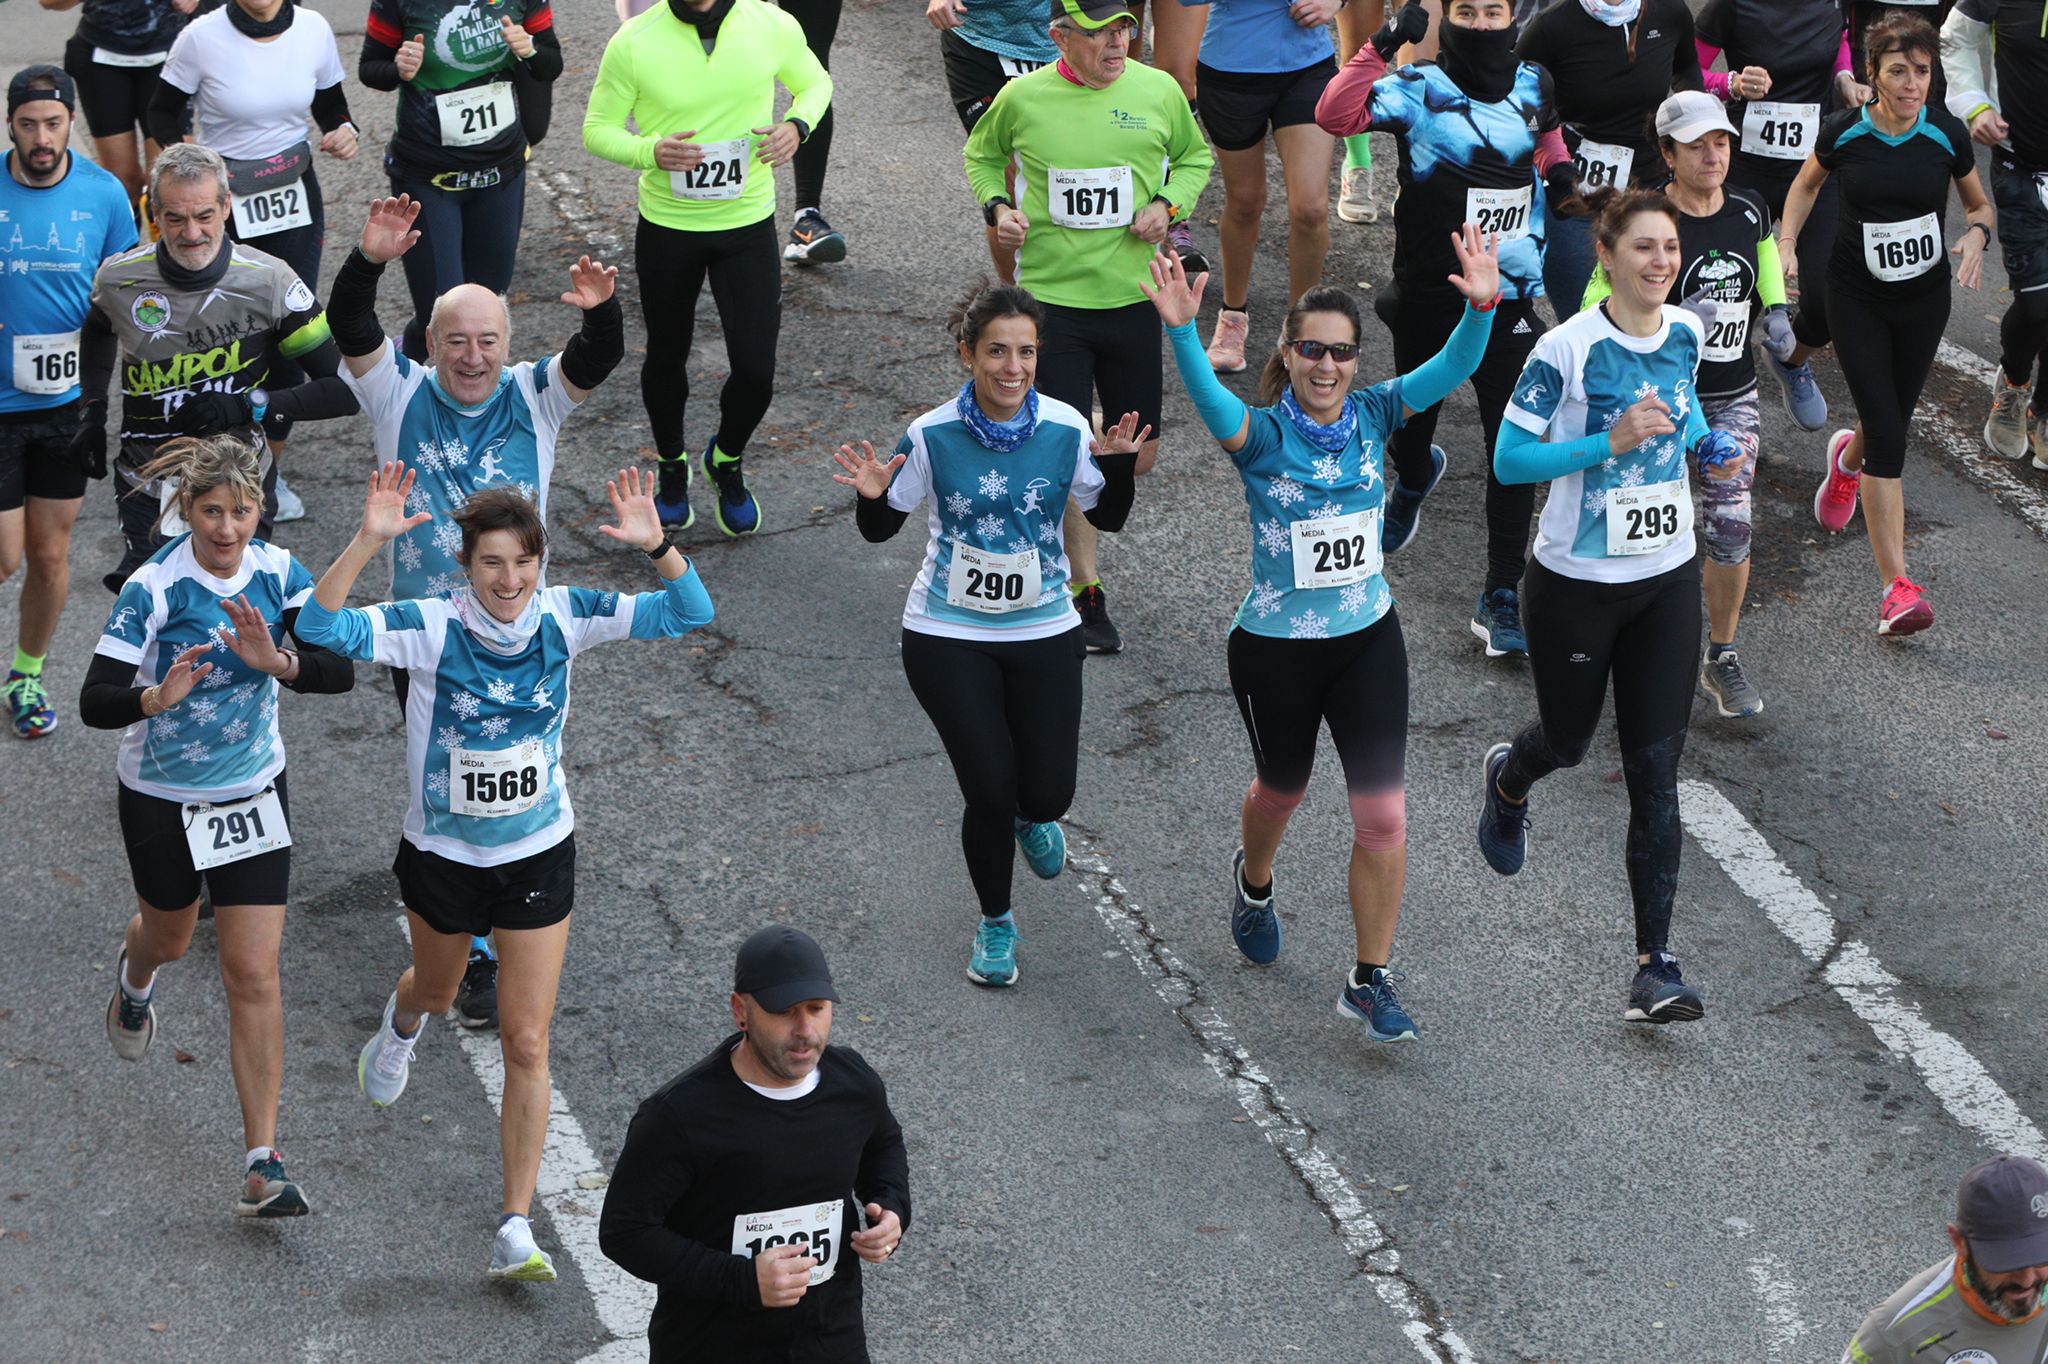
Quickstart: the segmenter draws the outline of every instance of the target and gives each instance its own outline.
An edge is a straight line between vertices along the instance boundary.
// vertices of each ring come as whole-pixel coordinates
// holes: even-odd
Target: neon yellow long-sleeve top
[[[774,175],[758,158],[754,129],[773,124],[774,85],[779,81],[794,97],[786,116],[814,129],[830,104],[833,83],[809,47],[795,18],[761,0],[736,0],[719,27],[708,56],[696,29],[677,19],[662,2],[625,23],[607,43],[583,123],[583,143],[594,155],[641,171],[639,194],[641,215],[654,224],[689,231],[717,231],[750,225],[774,214]],[[655,147],[664,137],[683,132],[708,150],[707,165],[685,181],[655,166]],[[746,138],[745,156],[734,159],[714,154],[720,145]],[[731,194],[734,178],[743,179],[737,194]],[[640,131],[626,129],[629,115]],[[743,178],[729,173],[744,167]]]

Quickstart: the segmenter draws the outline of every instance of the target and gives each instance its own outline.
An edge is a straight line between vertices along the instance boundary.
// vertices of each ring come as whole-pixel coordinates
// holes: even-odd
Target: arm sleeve
[[[1082,457],[1092,461],[1100,473],[1101,485],[1093,505],[1084,507],[1083,514],[1093,527],[1113,533],[1123,528],[1134,501],[1137,454],[1096,454]]]
[[[786,43],[783,65],[776,71],[776,79],[791,92],[792,101],[783,118],[799,120],[807,130],[816,128],[830,106],[833,89],[831,77],[804,40],[801,28],[793,19],[777,11],[775,16],[785,23]]]
[[[1764,234],[1757,243],[1758,271],[1757,296],[1766,308],[1787,305],[1787,299],[1784,276],[1776,238],[1766,221]]]
[[[636,1277],[693,1298],[711,1300],[742,1309],[760,1309],[758,1282],[750,1260],[701,1243],[668,1228],[666,1219],[694,1182],[689,1144],[673,1129],[680,1124],[660,1107],[657,1099],[643,1104],[632,1121],[606,1193],[599,1224],[600,1247],[606,1257]]]
[[[381,91],[398,90],[402,83],[395,60],[397,49],[409,37],[402,30],[403,15],[398,5],[390,0],[372,0],[365,23],[364,43],[359,57],[358,76],[366,87]]]
[[[1610,455],[1606,435],[1602,433],[1567,442],[1550,442],[1510,420],[1501,425],[1494,452],[1495,476],[1504,484],[1538,483],[1556,479],[1603,462]]]
[[[561,353],[559,369],[562,378],[575,387],[586,391],[594,389],[607,378],[624,357],[625,341],[622,307],[615,294],[594,307],[583,311],[579,331],[571,337]]]
[[[1003,180],[1012,155],[1011,112],[1015,105],[1006,83],[970,132],[962,152],[967,177],[977,204],[986,204],[990,198],[1007,194]]]
[[[520,24],[534,40],[536,50],[531,58],[515,65],[533,79],[544,83],[556,80],[564,70],[564,58],[550,5],[543,0],[539,4],[529,7]]]
[[[1672,4],[1672,18],[1680,28],[1679,40],[1674,48],[1672,75],[1672,91],[1705,89],[1702,65],[1697,48],[1694,23],[1690,7],[1682,2]]]
[[[638,640],[676,639],[710,624],[714,618],[714,607],[692,560],[685,572],[673,580],[664,580],[663,590],[635,594],[629,637]]]
[[[912,1220],[907,1153],[900,1124],[887,1104],[884,1088],[880,1096],[881,1115],[863,1150],[855,1181],[855,1192],[863,1204],[870,1202],[897,1213],[906,1232]]]
[[[1947,86],[1946,104],[1950,112],[1967,123],[1978,111],[1997,107],[1995,66],[1983,59],[1991,38],[1990,23],[1996,12],[1992,5],[1964,0],[1953,8],[1940,30],[1940,59]]]
[[[327,313],[330,331],[344,355],[360,357],[374,354],[386,345],[386,337],[375,315],[376,292],[385,265],[371,262],[353,247],[346,255],[333,280]]]
[[[1166,330],[1184,386],[1210,434],[1218,441],[1230,440],[1243,429],[1248,415],[1247,405],[1222,385],[1202,348],[1194,321]]]
[[[1604,266],[1596,263],[1588,281],[1587,287],[1581,301],[1579,312],[1596,306],[1610,296],[1612,292],[1611,281]]]
[[[348,106],[344,87],[339,83],[316,90],[311,103],[311,110],[314,121],[323,133],[333,131],[345,123],[353,122]]]
[[[897,534],[908,518],[909,512],[890,506],[886,489],[884,495],[876,498],[856,497],[856,526],[865,541],[872,543],[883,543]]]
[[[1496,309],[1479,312],[1467,303],[1459,322],[1440,351],[1403,378],[1400,402],[1408,409],[1419,412],[1435,406],[1476,372],[1484,356]]]
[[[307,381],[272,394],[271,414],[301,420],[318,420],[355,415],[360,409],[356,397],[340,376],[341,354],[332,337],[325,337],[312,349],[292,355],[307,376]]]
[[[294,627],[302,608],[292,608],[282,612],[281,625],[285,631],[292,634],[299,647],[299,675],[294,681],[282,684],[297,694],[341,694],[352,690],[354,679],[353,662],[346,657],[298,638]]]
[[[345,657],[360,661],[370,661],[374,655],[374,631],[367,608],[345,608],[331,613],[312,598],[299,610],[292,627],[293,636],[306,645],[325,649]]]
[[[637,100],[637,89],[631,71],[630,42],[621,40],[621,34],[615,34],[605,48],[586,109],[582,132],[585,148],[596,156],[639,171],[654,168],[654,150],[661,136],[653,132],[630,133],[625,126]]]
[[[96,304],[89,308],[81,328],[81,390],[84,401],[104,403],[118,359],[118,339],[105,313]]]
[[[133,686],[138,664],[115,658],[96,652],[89,665],[78,702],[78,714],[82,724],[95,729],[121,729],[144,719],[141,700],[144,689]]]
[[[1848,30],[1845,23],[1844,30],[1833,68],[1834,74],[1853,73],[1854,69]]]
[[[145,127],[149,137],[161,146],[169,146],[182,141],[192,92],[182,90],[160,75],[145,113]]]
[[[1704,404],[1696,398],[1688,404],[1683,434],[1684,448],[1689,452],[1697,448],[1700,441],[1704,440],[1711,430],[1704,412]],[[1605,443],[1604,436],[1601,441],[1604,456]]]
[[[1726,71],[1715,71],[1710,68],[1722,56],[1722,48],[1713,44],[1702,38],[1696,38],[1695,43],[1698,65],[1702,74],[1705,91],[1725,101],[1730,99],[1731,73]]]
[[[1326,86],[1316,105],[1316,120],[1319,127],[1335,136],[1350,136],[1365,132],[1374,122],[1372,91],[1385,72],[1385,61],[1371,42],[1367,42],[1358,49]]]
[[[1571,167],[1572,161],[1563,139],[1561,128],[1553,126],[1540,134],[1536,139],[1531,160],[1538,175],[1547,179],[1550,171],[1557,166]]]

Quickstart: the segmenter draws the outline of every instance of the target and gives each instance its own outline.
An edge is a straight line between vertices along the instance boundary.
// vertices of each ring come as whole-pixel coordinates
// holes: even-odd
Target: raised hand
[[[411,82],[423,64],[425,52],[424,38],[422,34],[416,34],[397,48],[395,61],[400,79]]]
[[[500,21],[502,37],[515,58],[519,60],[526,60],[534,55],[535,45],[531,34],[508,16],[501,16]]]
[[[422,206],[407,195],[401,195],[396,198],[380,198],[372,201],[358,248],[371,263],[381,264],[402,256],[419,240],[421,234],[414,225]]]
[[[1609,453],[1618,458],[1655,438],[1673,433],[1677,429],[1671,420],[1669,406],[1654,394],[1641,399],[1627,409],[1608,433]]]
[[[1119,421],[1101,432],[1096,443],[1095,453],[1114,455],[1137,455],[1151,435],[1152,429],[1149,423],[1139,430],[1139,412],[1126,412]]]
[[[654,502],[655,478],[650,472],[644,479],[638,467],[621,468],[615,477],[607,482],[607,490],[617,525],[600,525],[598,534],[653,552],[666,540]]]
[[[1476,225],[1468,222],[1452,235],[1453,245],[1462,273],[1448,277],[1451,284],[1475,307],[1484,308],[1496,298],[1499,292],[1498,233],[1489,234],[1483,239]]]
[[[1170,248],[1164,252],[1154,255],[1148,263],[1152,279],[1151,286],[1140,280],[1140,288],[1153,303],[1165,326],[1178,326],[1194,320],[1197,316],[1208,276],[1206,272],[1197,276],[1191,287],[1178,253]]]
[[[613,296],[618,269],[584,255],[570,267],[571,289],[560,296],[560,301],[587,311]]]
[[[416,472],[401,463],[393,462],[373,471],[368,488],[360,535],[378,544],[387,542],[412,529],[433,519],[429,512],[407,515],[405,507],[415,482]]]
[[[209,639],[193,646],[179,654],[170,669],[156,686],[158,704],[164,711],[177,706],[187,697],[195,685],[211,673],[214,663],[197,663],[213,646]]]
[[[832,475],[835,482],[854,488],[859,496],[872,500],[883,496],[889,487],[895,472],[904,462],[907,456],[899,453],[885,463],[878,458],[871,442],[861,440],[858,454],[851,445],[842,445],[833,456],[845,473]]]
[[[276,676],[282,674],[289,666],[289,661],[276,646],[268,624],[243,594],[225,601],[223,606],[233,628],[231,632],[223,631],[220,636],[228,649],[251,670]]]

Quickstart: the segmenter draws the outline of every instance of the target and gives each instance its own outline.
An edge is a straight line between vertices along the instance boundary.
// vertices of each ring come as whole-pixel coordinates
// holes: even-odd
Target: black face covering
[[[1470,97],[1481,102],[1492,103],[1505,99],[1512,90],[1518,65],[1514,50],[1518,35],[1517,25],[1501,30],[1482,31],[1445,22],[1439,26],[1439,65]]]
[[[707,39],[714,38],[723,19],[733,7],[734,0],[717,0],[708,8],[701,11],[694,9],[684,0],[668,0],[669,9],[677,19],[699,30],[700,36]]]
[[[226,7],[230,24],[239,32],[253,39],[263,39],[281,34],[291,27],[294,16],[295,0],[284,0],[277,13],[268,21],[259,21],[252,16],[235,0],[228,0]]]

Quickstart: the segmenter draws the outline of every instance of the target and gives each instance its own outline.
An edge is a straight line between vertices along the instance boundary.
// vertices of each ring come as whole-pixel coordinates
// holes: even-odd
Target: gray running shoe
[[[117,983],[107,1011],[106,1028],[108,1038],[118,1056],[125,1060],[140,1061],[154,1042],[157,1022],[150,997],[139,1003],[130,1000],[119,982],[125,975],[128,954],[124,946],[119,954],[116,965]]]
[[[491,1263],[487,1274],[490,1279],[534,1283],[555,1282],[557,1276],[551,1257],[535,1244],[528,1219],[522,1217],[512,1217],[501,1226],[494,1241]]]
[[[2030,462],[2032,469],[2048,472],[2048,416],[2037,416],[2029,437],[2032,454]]]
[[[1828,411],[1825,396],[1820,392],[1809,361],[1795,367],[1786,365],[1766,351],[1764,357],[1768,367],[1778,381],[1785,410],[1794,423],[1808,431],[1816,431],[1825,427]]]
[[[2029,428],[2027,406],[2028,389],[2023,385],[2010,385],[2001,369],[1993,380],[1991,405],[1982,433],[1986,445],[1993,453],[2010,460],[2018,460],[2027,456],[2029,448]]]
[[[1703,662],[1700,680],[1702,688],[1715,703],[1721,716],[1728,718],[1749,718],[1761,713],[1764,705],[1760,692],[1745,676],[1736,651],[1732,648],[1723,652],[1718,659],[1710,657]]]

